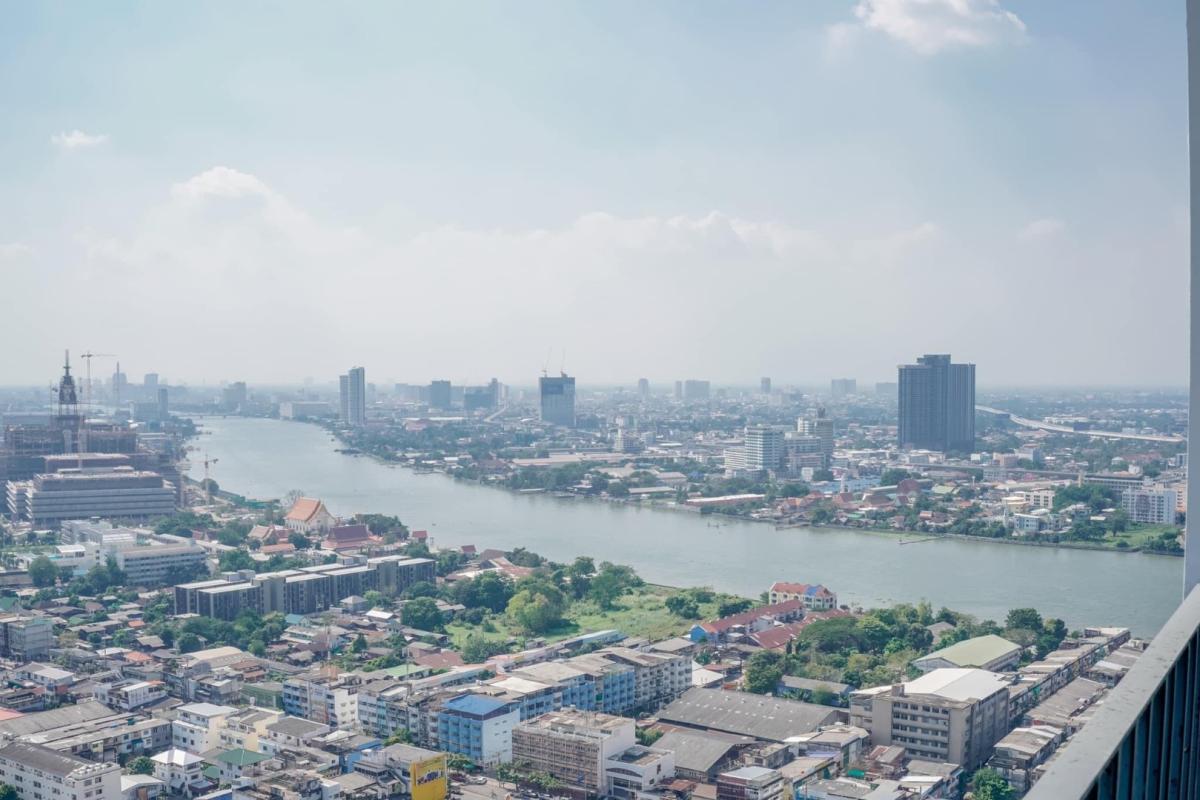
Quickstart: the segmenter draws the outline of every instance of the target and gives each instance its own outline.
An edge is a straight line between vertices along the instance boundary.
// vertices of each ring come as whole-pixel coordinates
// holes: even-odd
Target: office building
[[[709,381],[705,380],[684,380],[682,387],[682,399],[687,402],[706,402],[710,400],[711,394],[711,385]]]
[[[917,359],[917,364],[901,365],[898,369],[899,432],[898,440],[901,447],[926,450],[973,452],[975,442],[975,364],[952,364],[950,354],[928,354]]]
[[[745,468],[751,470],[778,470],[783,462],[784,446],[784,431],[766,426],[748,426],[745,430]]]
[[[248,391],[246,383],[239,381],[226,386],[222,391],[222,395],[221,404],[224,411],[231,412],[240,412],[245,411],[248,399]]]
[[[429,405],[432,409],[445,410],[449,410],[452,406],[452,386],[450,380],[433,380],[429,386]]]
[[[676,380],[674,384],[674,398],[677,400],[682,400],[684,396],[684,387],[683,381]]]
[[[857,388],[856,379],[852,378],[838,378],[831,380],[831,394],[833,398],[840,399],[857,394]]]
[[[771,377],[762,377],[760,380],[760,393],[764,395],[770,395],[772,390]]]
[[[819,443],[818,450],[822,457],[822,462],[817,466],[826,467],[831,463],[834,446],[834,428],[832,418],[828,417],[825,407],[819,407],[815,418],[803,417],[797,420],[797,431],[800,435],[815,437]]]
[[[557,377],[544,376],[539,379],[540,419],[544,422],[570,428],[576,427],[575,407],[575,397],[576,393],[575,378],[562,373]]]
[[[899,684],[861,690],[851,694],[850,723],[869,731],[874,745],[902,745],[911,757],[958,764],[972,772],[990,757],[993,745],[1010,731],[1009,702],[1009,683],[995,673],[980,669],[947,668],[934,670],[914,680]]]
[[[174,486],[157,473],[125,467],[66,469],[53,473],[37,474],[29,481],[9,481],[7,485],[7,500],[9,512],[15,518],[28,520],[37,525],[55,525],[64,520],[97,517],[112,519],[145,519],[173,514],[176,506],[176,492]]]
[[[344,374],[339,377],[339,420],[343,423],[348,423],[349,417],[349,376]]]
[[[346,423],[352,427],[362,427],[366,420],[366,407],[367,387],[365,379],[365,369],[361,367],[354,367],[347,372],[346,393]]]
[[[487,410],[494,409],[497,404],[497,387],[490,384],[482,386],[469,386],[464,388],[463,397],[463,406],[465,411]]]
[[[117,763],[89,761],[35,744],[13,741],[0,748],[0,771],[4,784],[13,788],[21,800],[121,800],[121,767]]]
[[[647,400],[650,395],[650,385],[647,378],[640,378],[638,381],[638,395],[641,400]]]

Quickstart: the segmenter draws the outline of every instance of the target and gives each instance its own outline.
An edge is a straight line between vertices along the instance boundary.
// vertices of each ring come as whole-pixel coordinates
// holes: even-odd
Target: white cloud
[[[109,136],[102,134],[89,134],[83,131],[76,129],[69,132],[60,132],[51,136],[51,143],[60,148],[66,150],[86,149],[98,146],[107,142]]]
[[[34,252],[33,248],[26,244],[18,242],[12,242],[10,243],[0,243],[0,262],[22,260],[31,257]]]
[[[20,314],[51,302],[76,308],[62,337],[76,342],[105,330],[105,349],[148,367],[176,362],[190,380],[294,381],[310,375],[322,382],[361,362],[375,381],[425,382],[436,375],[464,384],[496,377],[518,385],[535,377],[549,348],[568,351],[567,369],[588,383],[683,377],[755,380],[761,374],[818,382],[848,372],[866,380],[892,375],[896,362],[943,348],[987,366],[988,380],[1062,381],[1060,363],[1035,373],[1011,360],[1012,351],[1039,347],[1048,329],[1011,330],[1011,309],[1019,306],[1065,339],[1095,316],[1096,306],[1063,309],[1061,299],[1087,270],[1104,268],[1132,325],[1167,324],[1166,341],[1184,341],[1185,292],[1161,300],[1133,263],[1186,264],[1186,236],[1164,237],[1149,256],[1140,238],[1072,243],[1073,259],[1047,248],[1021,247],[1014,230],[999,224],[964,241],[958,230],[929,220],[905,224],[865,217],[835,228],[719,212],[633,216],[601,211],[582,214],[554,227],[492,228],[445,224],[401,236],[384,221],[364,229],[343,227],[306,210],[258,175],[217,166],[180,182],[125,233],[102,232],[84,240],[85,253],[5,263],[6,285],[33,298],[5,322],[16,330],[35,321]],[[1126,353],[1117,327],[1103,349],[1093,342],[1072,352],[1073,378],[1105,375],[1114,353]],[[1046,217],[1026,227],[1036,235],[1053,235],[1063,223]],[[1163,367],[1148,365],[1127,380],[1151,381]],[[136,315],[139,325],[113,328],[111,318]],[[1047,290],[1028,294],[1030,280]],[[47,263],[60,271],[47,281]]]
[[[1032,221],[1022,228],[1017,234],[1018,241],[1029,242],[1047,239],[1056,236],[1065,229],[1065,224],[1062,220],[1055,218],[1041,218]]]
[[[1023,40],[1026,32],[1026,25],[1017,15],[1003,8],[998,0],[860,0],[853,11],[860,27],[878,31],[906,45],[922,55],[931,55],[950,49],[990,46]],[[831,45],[846,41],[848,34],[846,23],[830,27],[829,32]]]
[[[274,193],[256,176],[224,166],[216,166],[172,187],[172,194],[177,197],[196,199],[208,196],[231,198],[242,197],[254,195],[268,197]]]

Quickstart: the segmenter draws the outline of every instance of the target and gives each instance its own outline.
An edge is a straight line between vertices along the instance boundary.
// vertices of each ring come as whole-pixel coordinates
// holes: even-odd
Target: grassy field
[[[615,628],[628,636],[642,636],[654,639],[661,639],[686,633],[696,621],[674,615],[665,607],[665,599],[678,590],[672,588],[647,584],[619,598],[614,608],[608,611],[599,608],[594,602],[586,600],[573,603],[567,611],[564,624],[545,634],[543,638],[550,642],[561,640],[579,634]],[[456,647],[462,647],[469,635],[477,633],[489,639],[503,641],[509,638],[523,639],[527,636],[503,615],[493,615],[480,626],[451,623],[446,628]],[[715,618],[718,603],[729,596],[718,595],[714,601],[700,606],[701,619]]]
[[[1150,542],[1158,540],[1163,533],[1178,533],[1178,526],[1172,525],[1133,525],[1126,532],[1106,537],[1101,544],[1114,548],[1118,548],[1118,542],[1125,542],[1125,546],[1129,548],[1137,548],[1145,546]]]

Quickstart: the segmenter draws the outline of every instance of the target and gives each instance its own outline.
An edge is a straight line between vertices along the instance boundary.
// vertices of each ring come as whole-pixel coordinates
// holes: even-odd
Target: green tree
[[[987,767],[974,772],[970,782],[971,790],[975,800],[1013,800],[1015,794],[1012,788],[1004,778],[994,770]]]
[[[684,593],[679,593],[669,596],[665,601],[665,606],[672,613],[686,619],[697,619],[700,615],[699,605],[691,595]]]
[[[443,624],[442,614],[433,598],[421,597],[406,602],[401,611],[401,619],[404,625],[426,631],[437,631],[441,629]]]
[[[602,609],[609,610],[613,608],[618,597],[627,592],[630,588],[640,585],[641,581],[630,567],[606,563],[602,564],[599,573],[592,578],[588,596],[598,604]]]
[[[894,486],[911,476],[908,471],[900,468],[889,468],[882,473],[880,480],[880,485],[885,486]]]
[[[719,618],[722,618],[748,610],[753,606],[753,602],[745,598],[732,598],[724,600],[719,604],[717,614]]]
[[[634,730],[637,742],[643,746],[650,747],[661,738],[664,734],[662,730],[650,728],[638,728]]]
[[[35,586],[39,588],[51,587],[56,584],[58,577],[58,570],[50,559],[44,555],[38,555],[31,563],[28,570],[29,576]]]
[[[506,652],[507,649],[503,643],[491,640],[481,635],[472,633],[468,637],[460,653],[464,661],[469,664],[480,664],[497,655]]]
[[[144,756],[140,756],[131,760],[126,764],[126,768],[129,773],[135,775],[153,775],[155,766],[154,762],[151,758]]]
[[[560,623],[565,609],[565,602],[561,591],[547,581],[530,581],[509,600],[506,608],[507,614],[518,624],[527,631],[535,634],[544,633]]]
[[[461,603],[469,608],[482,608],[492,612],[499,613],[504,611],[509,600],[515,592],[511,579],[499,572],[488,571],[471,580],[462,582],[462,590],[456,589],[456,595]]]
[[[19,800],[19,795],[13,786],[6,784],[0,784],[0,800]]]
[[[452,753],[447,755],[447,765],[449,769],[460,772],[473,772],[476,768],[476,764],[469,758],[462,754],[456,753]]]
[[[223,571],[255,570],[256,563],[246,550],[237,549],[223,552],[219,559],[219,568]]]
[[[782,654],[771,650],[760,650],[752,655],[747,663],[744,674],[744,685],[746,690],[753,693],[762,694],[771,693],[775,691],[784,673],[784,658]]]
[[[302,533],[294,532],[289,535],[288,540],[297,550],[309,550],[312,546],[312,541]]]
[[[364,653],[368,649],[368,645],[364,635],[360,633],[354,641],[351,647],[351,651],[356,654]]]
[[[1009,611],[1006,618],[1006,627],[1010,629],[1024,629],[1034,631],[1040,631],[1043,627],[1043,621],[1041,616],[1037,610],[1032,608],[1017,608]]]
[[[404,591],[402,596],[406,599],[413,599],[425,597],[436,597],[438,593],[435,585],[427,581],[417,581],[411,585]]]

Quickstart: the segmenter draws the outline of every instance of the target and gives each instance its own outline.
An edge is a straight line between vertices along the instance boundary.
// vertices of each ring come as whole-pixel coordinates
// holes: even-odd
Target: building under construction
[[[9,481],[27,481],[38,475],[58,473],[71,469],[120,468],[157,472],[175,488],[176,502],[181,499],[182,477],[174,460],[169,454],[139,448],[137,431],[125,425],[87,420],[80,408],[78,392],[68,356],[65,360],[56,393],[57,404],[54,413],[20,415],[3,425],[3,436],[0,445],[0,486]]]
[[[3,442],[0,448],[0,481],[28,479],[45,470],[45,457],[83,452],[96,453],[118,453],[132,456],[137,453],[137,432],[124,426],[103,423],[87,422],[80,411],[77,388],[68,357],[64,363],[62,376],[58,384],[56,413],[36,419],[25,418],[14,424],[5,424],[3,434]]]

